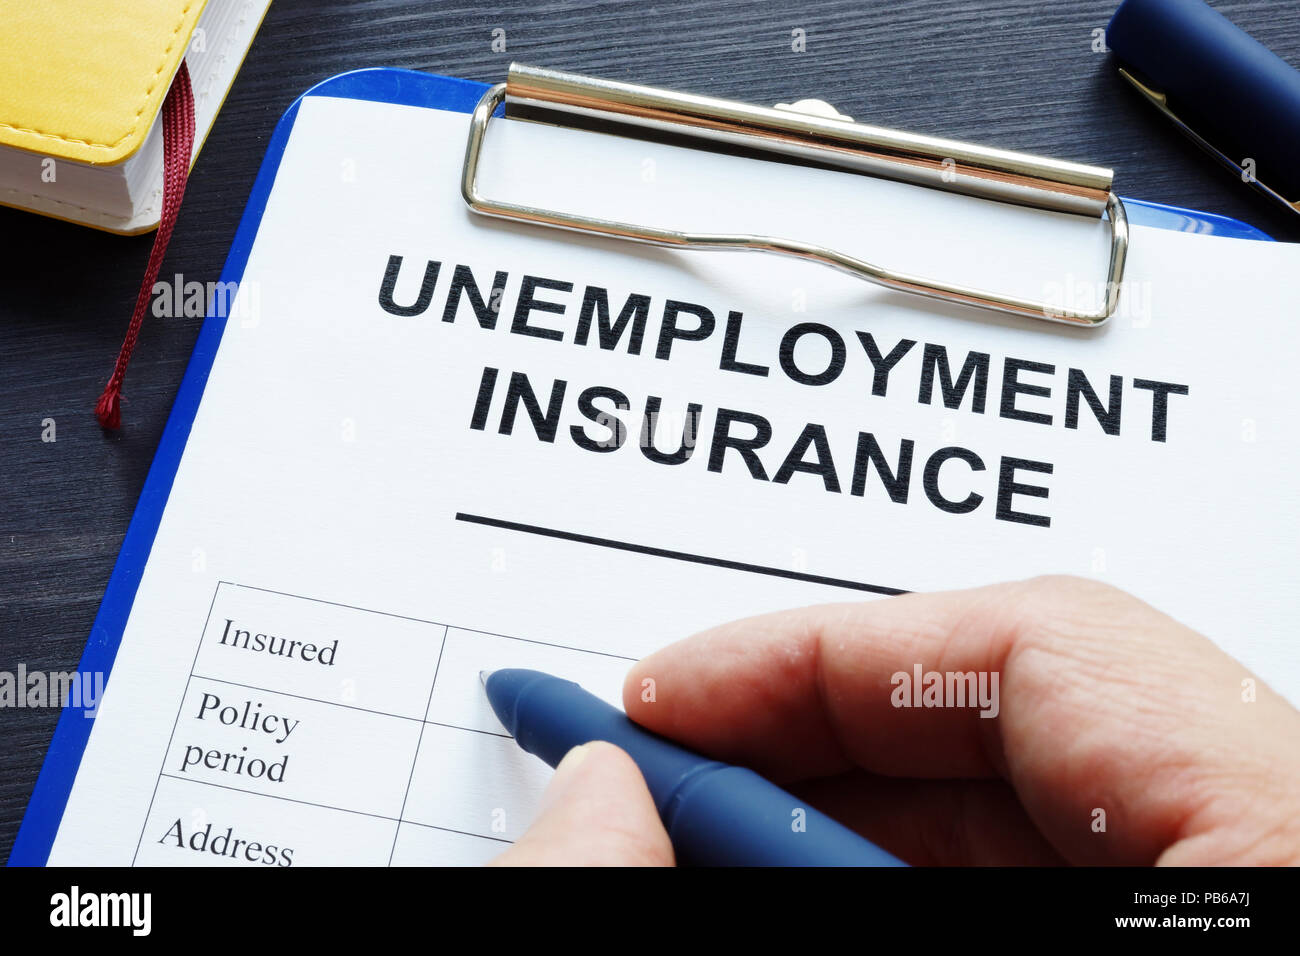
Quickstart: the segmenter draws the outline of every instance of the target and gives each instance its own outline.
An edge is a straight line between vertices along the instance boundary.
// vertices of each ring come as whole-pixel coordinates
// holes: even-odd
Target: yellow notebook
[[[159,112],[173,77],[183,60],[187,63],[194,90],[196,121],[194,156],[198,153],[271,0],[0,0],[0,197],[0,203],[120,233],[138,233],[157,227],[161,210],[162,148]]]

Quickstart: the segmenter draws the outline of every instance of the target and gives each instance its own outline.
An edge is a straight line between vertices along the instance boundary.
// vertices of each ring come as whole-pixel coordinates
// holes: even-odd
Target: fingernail
[[[569,788],[577,768],[586,758],[590,751],[590,744],[584,744],[575,747],[568,751],[557,766],[552,779],[545,790],[540,804],[539,811],[544,811],[559,799]]]

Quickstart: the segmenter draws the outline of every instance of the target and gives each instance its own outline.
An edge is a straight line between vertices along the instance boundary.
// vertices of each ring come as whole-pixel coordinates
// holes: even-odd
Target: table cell
[[[228,790],[193,781],[164,778],[160,780],[135,858],[135,866],[193,866],[216,865],[279,868],[321,865],[387,866],[396,833],[396,821]]]
[[[480,836],[517,840],[535,815],[540,795],[553,772],[541,760],[522,751],[511,738],[427,724],[424,729],[402,819]]]
[[[395,866],[480,866],[494,859],[510,845],[508,841],[460,833],[403,821],[400,826],[391,864]]]
[[[424,715],[446,628],[440,625],[224,583],[218,587],[194,666],[194,674],[255,686],[268,687],[304,697],[416,718]]]
[[[525,640],[453,628],[448,629],[436,683],[429,704],[427,719],[438,723],[501,734],[505,732],[488,703],[478,675],[480,671],[511,667],[535,669],[572,680],[622,710],[622,679],[633,662],[628,659]]]
[[[196,780],[227,787],[300,800],[336,808],[399,818],[420,734],[421,721],[380,714],[195,677],[190,680],[162,772],[166,776]]]

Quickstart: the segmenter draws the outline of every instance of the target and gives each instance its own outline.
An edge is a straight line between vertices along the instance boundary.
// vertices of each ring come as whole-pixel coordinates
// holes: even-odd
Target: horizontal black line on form
[[[716,567],[890,596],[909,593],[903,589],[771,567],[621,541],[489,517],[457,512],[455,520],[508,530],[583,543],[595,546]]]

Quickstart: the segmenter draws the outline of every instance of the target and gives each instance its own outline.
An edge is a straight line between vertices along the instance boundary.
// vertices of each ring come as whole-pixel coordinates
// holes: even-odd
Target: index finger
[[[1231,661],[1208,641],[1120,591],[1091,581],[1045,578],[963,591],[909,595],[862,603],[829,605],[775,613],[727,624],[670,646],[637,663],[627,677],[624,692],[627,714],[644,726],[724,760],[750,766],[781,781],[828,775],[855,767],[896,777],[984,777],[1006,773],[1007,734],[1013,735],[1020,755],[1058,745],[1078,731],[1082,716],[1108,710],[1098,699],[1120,690],[1112,675],[1152,674],[1163,682],[1169,660],[1207,673]],[[945,679],[938,693],[966,690],[967,706],[929,706],[916,684],[918,672],[926,685],[932,672]],[[1177,729],[1179,716],[1153,716]],[[980,686],[990,700],[980,705]]]
[[[1276,837],[1296,828],[1293,795],[1300,781],[1300,714],[1205,638],[1117,589],[1079,579],[1048,578],[958,592],[907,595],[882,601],[784,612],[730,624],[665,649],[636,664],[625,685],[626,710],[638,723],[718,758],[751,767],[780,782],[830,776],[855,766],[892,777],[1006,777],[1031,822],[1068,860],[1149,864],[1159,859],[1211,862],[1287,861],[1300,843]],[[916,706],[915,688],[905,686],[918,669],[924,674],[998,677],[994,706],[959,706],[944,686],[933,706]]]

